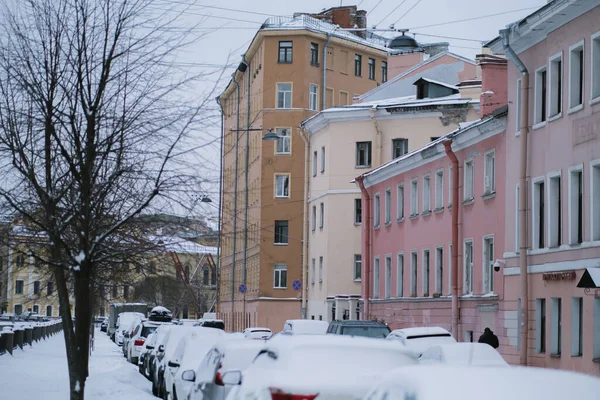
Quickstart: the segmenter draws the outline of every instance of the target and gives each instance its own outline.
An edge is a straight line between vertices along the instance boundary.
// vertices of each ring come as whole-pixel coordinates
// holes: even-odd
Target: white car
[[[154,395],[163,398],[165,390],[164,375],[168,362],[171,358],[177,347],[180,341],[187,333],[196,328],[176,325],[173,325],[164,336],[158,344],[158,346],[154,360],[153,373],[152,381],[153,381],[152,391]]]
[[[419,358],[420,364],[441,364],[463,366],[475,366],[480,367],[485,366],[508,367],[509,365],[498,351],[488,344],[463,342],[450,344],[435,345],[425,350]]]
[[[140,321],[134,329],[129,339],[127,347],[127,360],[132,363],[136,365],[138,364],[139,357],[145,346],[145,342],[149,335],[153,333],[160,325],[160,323],[145,321]]]
[[[392,340],[399,341],[413,351],[418,357],[431,346],[439,344],[451,344],[456,343],[455,338],[446,330],[440,327],[416,327],[414,328],[409,328],[397,329],[391,332],[386,338],[388,340]]]
[[[173,400],[180,398],[184,399],[191,386],[191,382],[182,380],[181,377],[183,371],[196,368],[201,362],[212,347],[217,342],[227,334],[220,329],[196,327],[183,336],[179,342],[175,350],[167,361],[167,365],[164,374],[164,388],[167,398]]]
[[[547,368],[525,367],[499,367],[477,368],[466,366],[430,365],[432,366],[404,367],[391,371],[380,380],[374,383],[371,392],[364,397],[365,400],[413,399],[420,400],[437,400],[441,399],[454,400],[562,400],[566,399],[589,400],[597,400],[600,392],[600,378],[584,374]]]
[[[122,346],[124,337],[126,330],[135,318],[144,319],[145,317],[144,313],[134,312],[124,312],[119,314],[115,325],[115,343],[120,346]]]
[[[129,346],[130,340],[134,333],[135,327],[146,319],[144,318],[135,317],[126,325],[124,331],[123,335],[122,348],[123,356],[127,358]]]
[[[243,333],[244,333],[245,338],[250,339],[269,339],[272,335],[272,331],[268,328],[255,327],[253,328],[246,328]]]
[[[253,399],[258,400],[270,400],[275,398],[288,399],[292,398],[312,400],[318,396],[318,400],[337,399],[360,399],[368,392],[374,380],[378,379],[388,370],[404,365],[414,365],[418,363],[416,357],[403,346],[396,342],[370,338],[334,335],[281,335],[266,342],[254,361],[243,373],[238,370],[231,370],[223,374],[223,383],[240,386],[231,390],[227,398],[229,400]]]
[[[325,335],[329,326],[329,323],[325,321],[315,320],[309,320],[299,319],[297,320],[287,320],[284,325],[283,331],[280,333],[287,334],[314,335]]]
[[[250,366],[260,351],[265,347],[265,340],[252,340],[229,338],[221,341],[213,347],[199,365],[196,370],[183,370],[182,375],[182,379],[189,381],[191,386],[186,400],[218,400],[225,399],[232,387],[223,385],[222,377],[226,372],[232,370],[243,371]]]

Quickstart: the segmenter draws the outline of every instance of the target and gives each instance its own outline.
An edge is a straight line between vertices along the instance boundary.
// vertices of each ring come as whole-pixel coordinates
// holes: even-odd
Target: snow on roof
[[[161,306],[157,306],[153,308],[152,308],[151,312],[159,312],[164,313],[164,312],[168,313],[172,312],[165,307]]]
[[[308,335],[320,335],[325,334],[328,328],[329,324],[328,322],[324,321],[308,320],[298,319],[296,320],[287,320],[284,326],[291,325],[291,330],[287,328],[287,331],[290,331],[295,334]],[[285,327],[283,331],[286,331]]]
[[[421,335],[447,334],[450,333],[446,329],[439,327],[414,327],[410,328],[395,329],[392,333],[401,333],[406,335],[407,337]]]
[[[419,81],[421,80],[438,85],[449,88],[455,90],[459,90],[459,88],[457,86],[448,84],[446,83],[431,79],[423,77],[422,77],[418,79],[413,83],[415,84]]]
[[[266,331],[270,332],[272,331],[268,328],[262,327],[250,327],[252,328],[247,328],[249,332],[262,331]]]
[[[158,235],[149,237],[149,241],[163,245],[167,252],[171,252],[190,254],[216,254],[218,248],[210,246],[206,246],[190,241],[176,237],[163,235],[159,236]]]

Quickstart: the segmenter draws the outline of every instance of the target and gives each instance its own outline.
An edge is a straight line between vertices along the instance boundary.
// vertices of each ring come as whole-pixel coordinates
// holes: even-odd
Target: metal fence
[[[16,322],[11,326],[5,325],[0,327],[0,357],[8,354],[12,355],[15,350],[22,349],[26,346],[33,347],[35,343],[39,342],[48,338],[62,331],[62,320],[56,320],[48,322]]]

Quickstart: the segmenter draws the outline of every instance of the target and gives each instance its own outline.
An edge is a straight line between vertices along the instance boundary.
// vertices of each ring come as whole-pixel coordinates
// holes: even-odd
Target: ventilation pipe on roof
[[[528,301],[527,240],[528,236],[527,225],[527,214],[526,210],[527,198],[527,169],[528,149],[527,145],[528,137],[528,114],[529,104],[528,100],[529,84],[529,74],[525,65],[510,46],[509,37],[509,29],[500,30],[500,36],[506,56],[512,61],[521,74],[521,85],[520,118],[519,124],[520,130],[520,169],[519,192],[519,254],[520,276],[520,288],[521,308],[519,311],[521,315],[520,322],[520,365],[527,365],[528,359]]]

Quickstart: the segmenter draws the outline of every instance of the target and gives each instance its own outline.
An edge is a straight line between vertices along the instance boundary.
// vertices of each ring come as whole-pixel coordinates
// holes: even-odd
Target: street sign
[[[247,290],[247,288],[245,284],[240,284],[239,288],[239,292],[241,293],[245,293]]]
[[[298,291],[301,289],[302,285],[301,281],[299,280],[294,280],[292,285],[293,289],[293,290]]]

